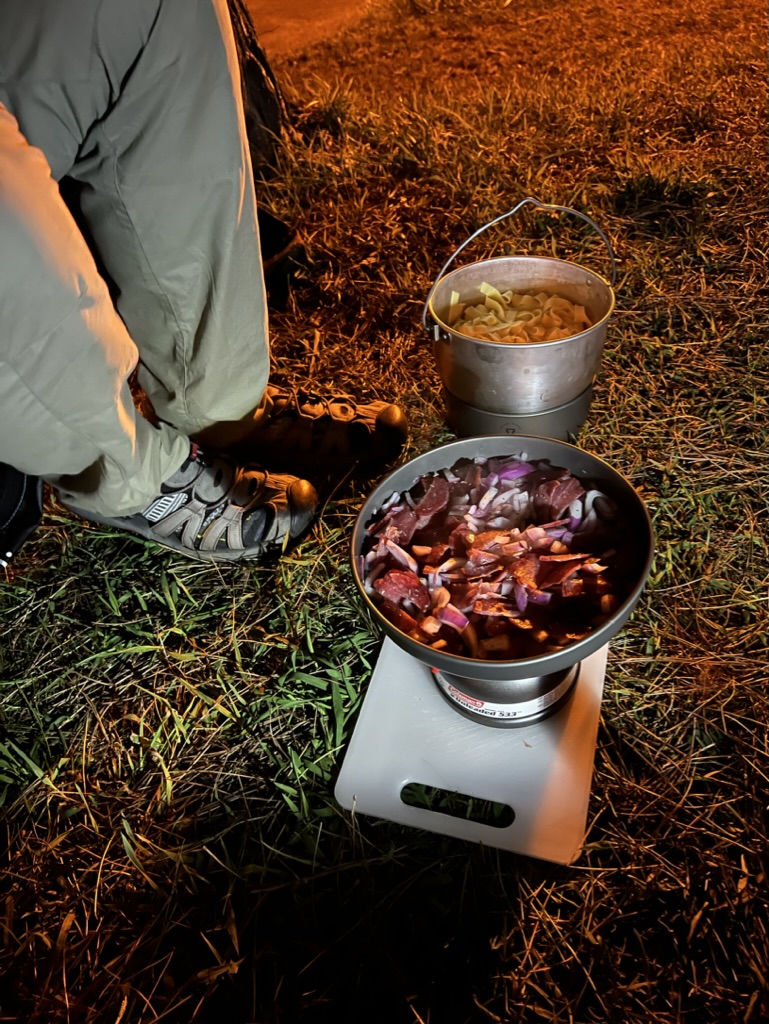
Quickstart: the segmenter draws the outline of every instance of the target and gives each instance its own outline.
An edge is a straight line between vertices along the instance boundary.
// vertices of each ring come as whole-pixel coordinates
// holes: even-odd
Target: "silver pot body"
[[[445,389],[466,405],[491,413],[513,416],[541,413],[570,403],[590,387],[599,369],[609,320],[615,305],[614,289],[601,276],[576,264],[550,257],[512,256],[483,260],[452,271],[438,280],[427,303],[427,318],[432,321],[434,358]],[[543,291],[554,293],[585,307],[593,326],[577,335],[556,341],[526,344],[504,344],[470,338],[451,328],[447,323],[453,290],[460,294],[462,302],[483,302],[480,286],[485,281],[502,291],[511,290],[518,292]]]
[[[639,600],[650,572],[654,550],[653,526],[645,505],[630,483],[601,459],[565,442],[542,437],[497,435],[462,439],[434,449],[408,462],[383,479],[364,504],[357,518],[352,537],[352,560],[354,581],[370,613],[386,635],[404,650],[435,671],[475,681],[521,681],[521,699],[528,699],[532,681],[570,668],[607,643],[625,624]],[[366,592],[358,571],[357,561],[368,535],[366,528],[392,493],[409,490],[420,476],[452,467],[462,458],[512,456],[531,461],[547,460],[554,466],[566,468],[578,478],[589,481],[618,504],[625,528],[622,539],[630,584],[627,595],[609,619],[593,632],[559,651],[534,657],[509,661],[483,660],[436,651],[401,632],[382,614]],[[505,701],[515,700],[515,693],[507,686],[499,689]]]

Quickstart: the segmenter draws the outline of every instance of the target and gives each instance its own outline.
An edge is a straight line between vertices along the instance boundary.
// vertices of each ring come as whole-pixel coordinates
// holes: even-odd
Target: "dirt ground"
[[[330,39],[362,19],[373,8],[370,0],[284,0],[279,5],[273,0],[247,0],[247,4],[255,25],[260,42],[269,57],[298,53],[320,41]]]

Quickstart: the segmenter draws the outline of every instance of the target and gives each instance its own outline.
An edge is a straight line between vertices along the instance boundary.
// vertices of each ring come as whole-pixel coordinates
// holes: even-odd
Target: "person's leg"
[[[157,494],[161,483],[177,470],[189,452],[189,441],[168,425],[155,428],[136,414],[127,380],[137,361],[137,350],[116,312],[89,250],[61,198],[43,153],[26,142],[11,114],[0,105],[0,460],[23,472],[43,477],[58,488],[62,497],[98,511],[120,514],[141,510]]]
[[[127,529],[196,557],[236,559],[279,549],[306,530],[317,508],[317,495],[307,482],[205,457],[190,447],[189,433],[221,418],[236,419],[259,401],[266,377],[267,354],[264,306],[249,159],[232,148],[244,149],[226,31],[226,8],[203,0],[197,6],[200,24],[186,24],[197,45],[193,69],[178,36],[193,5],[173,0],[138,0],[125,8],[111,0],[81,0],[77,5],[49,0],[7,0],[0,8],[0,101],[7,102],[23,121],[24,133],[5,107],[1,107],[0,186],[0,460],[52,483],[65,503],[90,518]],[[128,384],[138,353],[124,320],[135,330],[148,365],[156,406],[183,429],[150,423],[136,413]],[[70,174],[81,182],[86,231],[116,289],[111,298],[84,239],[61,198],[50,171],[58,178]],[[208,103],[193,87],[202,81],[228,130],[218,139],[210,109],[200,122],[212,129],[202,141],[196,133],[196,112]],[[190,173],[166,144],[170,138],[181,148],[189,130]],[[155,38],[155,65],[143,61]],[[202,41],[208,32],[212,57],[207,61]],[[169,10],[179,16],[171,32],[167,23]],[[162,54],[155,35],[165,23]],[[171,210],[178,195],[183,216]],[[228,345],[230,326],[238,343]]]
[[[57,180],[67,175],[79,184],[79,203],[91,244],[112,284],[115,305],[140,351],[139,380],[159,417],[190,436],[219,421],[238,421],[258,405],[267,381],[269,365],[266,308],[252,177],[234,43],[225,0],[80,0],[75,4],[52,0],[4,0],[0,13],[0,99],[15,114],[27,139],[46,153]]]
[[[11,115],[0,105],[0,454],[0,461],[21,472],[43,477],[56,487],[62,501],[88,518],[129,530],[196,558],[236,560],[279,550],[305,530],[314,516],[318,499],[311,485],[292,476],[271,475],[254,467],[240,468],[225,460],[206,460],[185,436],[163,423],[157,429],[136,413],[127,380],[138,353],[115,309],[88,249],[60,197],[43,154],[24,139]],[[12,532],[17,513],[10,499],[1,502],[0,539],[15,543],[0,555],[4,563],[17,549]]]
[[[140,380],[161,418],[191,436],[217,430],[220,445],[247,431],[270,404],[258,405],[268,373],[266,316],[251,177],[233,46],[224,0],[135,0],[126,6],[117,0],[5,0],[0,7],[0,100],[19,116],[26,139],[44,152],[57,179],[68,175],[78,180],[87,233],[114,287],[112,297],[140,350]],[[110,457],[100,458],[84,474],[62,473],[65,499],[78,508],[108,515],[127,511],[128,493],[120,502],[104,475]],[[122,380],[109,393],[121,395],[122,411],[155,445],[157,437],[126,403],[123,390],[126,372],[121,366]],[[155,463],[143,459],[144,480],[123,471],[144,494]],[[83,418],[87,418],[91,394],[83,395]],[[21,295],[32,295],[27,281]],[[303,519],[308,498],[301,500]]]
[[[139,380],[158,416],[192,437],[214,424],[239,420],[259,405],[269,374],[267,318],[253,182],[234,41],[225,0],[143,0],[136,18],[136,0],[103,0],[98,13],[94,45],[115,97],[106,113],[90,131],[69,174],[83,184],[80,206],[108,274],[117,287],[116,305],[140,351]]]
[[[127,51],[141,47],[141,55],[126,72],[126,32],[123,0],[104,0],[97,21],[96,44],[118,99],[86,139],[70,175],[83,183],[80,205],[110,277],[118,284],[117,306],[140,349],[139,380],[158,415],[208,446],[230,449],[239,442],[242,457],[254,456],[272,469],[305,473],[318,468],[307,449],[334,456],[327,463],[332,471],[344,463],[380,465],[398,454],[408,434],[404,411],[384,401],[362,405],[347,396],[304,401],[265,392],[269,370],[267,313],[252,169],[246,132],[237,55],[226,0],[142,0],[142,7],[157,5],[157,17]],[[279,430],[269,418],[280,412]]]

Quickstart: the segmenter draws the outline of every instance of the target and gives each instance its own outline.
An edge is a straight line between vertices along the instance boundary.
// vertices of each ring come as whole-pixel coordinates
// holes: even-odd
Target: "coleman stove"
[[[371,615],[386,634],[335,788],[336,800],[347,810],[559,863],[569,864],[578,857],[584,839],[609,641],[628,620],[640,597],[651,567],[654,543],[652,525],[647,511],[631,484],[601,460],[569,444],[541,437],[486,436],[460,440],[419,456],[384,479],[363,506],[353,534],[354,579]],[[467,459],[479,462],[510,456],[564,469],[608,497],[620,513],[626,588],[607,614],[575,641],[521,656],[495,659],[473,648],[469,652],[425,645],[383,614],[364,575],[362,554],[370,544],[370,528],[395,494],[402,494]],[[497,805],[497,820],[471,820],[466,813],[448,810],[452,800],[414,800],[414,791],[429,791],[440,796]]]

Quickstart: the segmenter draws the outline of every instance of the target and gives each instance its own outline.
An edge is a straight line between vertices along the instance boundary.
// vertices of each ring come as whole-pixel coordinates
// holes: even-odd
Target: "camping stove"
[[[541,693],[513,703],[489,702],[466,694],[467,680],[449,680],[446,673],[428,667],[388,638],[384,641],[335,789],[336,800],[346,809],[406,825],[558,863],[570,864],[579,856],[584,838],[608,648],[605,644],[574,667],[541,685]],[[512,821],[499,827],[404,802],[404,790],[415,784],[505,806]],[[489,728],[514,724],[515,728]]]
[[[435,683],[446,700],[466,717],[490,725],[501,727],[519,727],[528,725],[554,714],[571,696],[579,676],[580,665],[576,664],[552,674],[521,679],[495,680],[458,676],[436,668],[431,669]]]
[[[650,515],[632,485],[599,458],[563,442],[544,437],[496,435],[462,439],[418,456],[382,480],[361,508],[351,539],[353,578],[365,607],[386,636],[335,790],[339,803],[347,809],[560,863],[570,863],[577,858],[584,838],[592,770],[609,642],[628,620],[641,595],[653,561],[654,537]],[[617,543],[621,545],[626,589],[617,606],[580,638],[532,656],[500,660],[457,652],[420,642],[413,631],[403,632],[373,600],[362,574],[369,527],[390,497],[406,493],[427,475],[455,466],[464,458],[483,461],[493,456],[514,457],[563,468],[613,500],[618,512]],[[461,805],[460,797],[506,807],[507,824],[502,813],[491,824],[448,813],[444,808]],[[443,791],[439,800],[425,798],[425,789]]]

